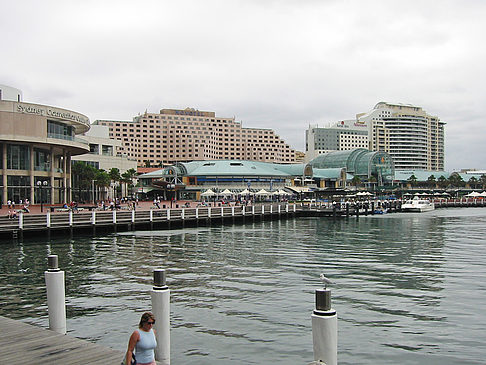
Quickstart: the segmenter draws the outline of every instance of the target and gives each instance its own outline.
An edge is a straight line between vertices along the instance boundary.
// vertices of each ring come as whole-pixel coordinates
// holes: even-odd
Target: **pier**
[[[307,202],[301,203],[271,203],[248,206],[241,205],[209,207],[183,208],[172,208],[140,210],[85,210],[77,212],[69,211],[42,214],[20,213],[14,219],[4,216],[0,217],[0,237],[7,238],[15,238],[42,233],[50,234],[60,233],[91,232],[95,234],[99,232],[182,228],[189,226],[194,226],[242,222],[250,220],[281,219],[298,216],[345,217],[375,214],[376,210],[380,208],[386,209],[388,213],[401,212],[401,201],[370,201],[338,203]],[[485,199],[439,199],[434,201],[436,209],[454,207],[486,207]]]
[[[6,364],[37,364],[41,363],[52,364],[120,364],[125,352],[118,351],[93,343],[32,325],[0,316],[0,331],[4,334],[0,340],[0,353],[1,363]]]

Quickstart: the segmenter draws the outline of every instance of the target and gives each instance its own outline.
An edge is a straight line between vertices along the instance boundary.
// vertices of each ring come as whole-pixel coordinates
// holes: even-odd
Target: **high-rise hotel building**
[[[369,149],[375,151],[385,151],[392,157],[396,170],[417,170],[444,171],[444,123],[436,116],[429,115],[422,108],[408,104],[399,104],[380,102],[370,112],[357,115],[356,119],[367,124],[369,129],[370,145]]]
[[[140,167],[148,162],[152,165],[172,164],[178,162],[187,162],[195,160],[220,160],[227,159],[250,160],[280,163],[294,163],[296,159],[296,151],[288,145],[271,129],[243,128],[240,123],[233,118],[216,117],[215,112],[201,111],[189,108],[183,110],[173,109],[163,109],[158,113],[146,113],[136,117],[131,121],[97,120],[92,124],[109,126],[109,137],[123,142],[119,152],[137,160]]]
[[[395,170],[417,170],[444,171],[444,123],[438,117],[427,114],[422,108],[408,104],[399,104],[380,102],[370,112],[357,114],[355,119],[336,123],[326,128],[310,127],[306,132],[306,160],[311,159],[322,153],[338,150],[343,150],[359,148],[367,148],[372,151],[385,151],[393,158]]]

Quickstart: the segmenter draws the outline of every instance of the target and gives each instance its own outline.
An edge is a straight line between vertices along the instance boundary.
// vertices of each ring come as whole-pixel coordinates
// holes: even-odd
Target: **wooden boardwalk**
[[[187,226],[194,226],[227,223],[233,223],[237,221],[275,219],[282,219],[299,216],[313,216],[344,217],[374,214],[376,203],[372,201],[361,201],[354,203],[331,204],[315,203],[294,204],[278,203],[271,203],[249,206],[229,206],[194,208],[157,209],[130,211],[126,210],[112,211],[85,211],[77,213],[69,212],[53,214],[20,214],[17,218],[9,219],[5,216],[0,217],[0,238],[17,238],[26,235],[37,235],[41,233],[70,233],[84,231],[91,231],[95,234],[104,231],[119,231],[181,228]],[[475,200],[469,199],[435,200],[436,208],[461,207],[486,207],[486,199]],[[389,213],[401,211],[401,202],[397,201],[384,202]]]
[[[32,325],[0,316],[0,349],[0,364],[65,364],[77,364],[81,365],[90,364],[110,364],[119,365],[123,358],[124,352],[118,351],[96,344],[83,340],[64,335]]]

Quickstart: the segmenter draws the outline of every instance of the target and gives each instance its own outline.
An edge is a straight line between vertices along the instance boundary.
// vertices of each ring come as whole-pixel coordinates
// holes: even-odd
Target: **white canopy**
[[[477,192],[474,191],[466,195],[466,197],[476,197],[481,196],[481,194]]]
[[[201,193],[201,196],[205,197],[214,196],[216,195],[216,193],[210,189],[209,189],[203,193]]]
[[[281,189],[278,191],[279,195],[291,195],[291,193],[289,193]]]
[[[486,191],[483,191],[480,195],[480,196],[485,197],[486,197]]]
[[[256,193],[256,195],[261,196],[266,196],[270,195],[270,193],[263,189],[262,189]]]
[[[229,195],[233,195],[233,194],[230,190],[226,189],[224,191],[219,194],[220,195],[225,196]]]
[[[355,195],[360,196],[369,196],[373,194],[370,193],[365,191],[363,192],[359,192]]]
[[[247,189],[244,189],[244,190],[239,193],[239,194],[243,195],[254,194]]]

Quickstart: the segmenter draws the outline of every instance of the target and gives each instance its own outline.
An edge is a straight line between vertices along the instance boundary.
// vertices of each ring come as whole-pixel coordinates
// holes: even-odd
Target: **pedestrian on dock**
[[[132,364],[132,357],[135,352],[136,360],[135,364],[144,365],[156,365],[155,358],[155,353],[154,351],[157,345],[155,334],[155,330],[153,328],[155,321],[154,315],[150,312],[144,312],[139,323],[139,328],[132,333],[129,340],[125,361],[126,364]]]

